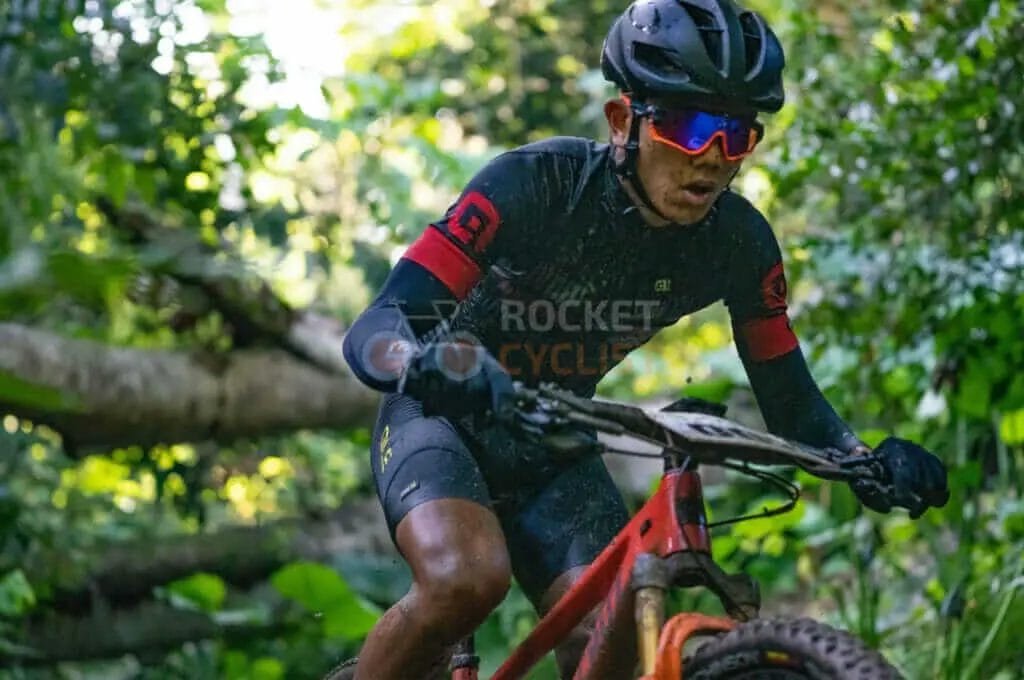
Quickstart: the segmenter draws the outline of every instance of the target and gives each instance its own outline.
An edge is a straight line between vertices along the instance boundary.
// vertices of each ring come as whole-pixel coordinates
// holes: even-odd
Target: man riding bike
[[[830,407],[812,379],[787,317],[786,284],[779,246],[766,219],[728,185],[764,134],[756,115],[778,111],[783,103],[783,49],[762,17],[727,0],[636,0],[613,25],[603,45],[602,71],[622,93],[605,104],[610,144],[560,136],[500,154],[476,175],[442,218],[429,226],[395,266],[379,295],[355,323],[345,339],[345,357],[361,381],[385,394],[373,438],[371,466],[392,537],[413,572],[413,587],[379,621],[364,644],[356,671],[357,680],[428,678],[444,665],[448,648],[475,629],[504,597],[513,573],[540,614],[551,607],[629,518],[622,500],[600,458],[556,459],[538,445],[518,439],[483,414],[499,410],[514,378],[531,385],[545,380],[590,397],[603,375],[662,328],[721,299],[728,306],[738,350],[768,428],[782,436],[844,451],[869,450]],[[890,438],[874,450],[892,474],[895,494],[886,498],[855,488],[863,503],[882,513],[900,505],[916,516],[947,501],[945,468],[937,458],[911,442]],[[595,678],[630,677],[636,656],[630,621],[622,621],[620,649],[599,664]],[[555,654],[563,677],[571,677],[587,634],[584,624]]]

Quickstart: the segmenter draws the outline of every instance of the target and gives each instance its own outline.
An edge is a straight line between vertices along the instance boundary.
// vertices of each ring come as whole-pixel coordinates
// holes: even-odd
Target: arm
[[[769,430],[780,435],[820,447],[831,447],[848,452],[858,448],[867,448],[839,416],[825,398],[811,375],[799,346],[785,354],[763,361],[757,361],[750,357],[744,358],[744,364],[761,411]]]
[[[395,392],[408,363],[425,342],[433,341],[439,323],[451,315],[457,305],[481,279],[484,271],[500,254],[508,251],[510,242],[519,239],[526,228],[537,223],[548,194],[534,154],[511,152],[495,158],[475,176],[441,219],[429,225],[393,269],[378,296],[349,329],[344,342],[344,356],[358,378],[373,389],[384,392]]]
[[[458,300],[445,284],[419,263],[404,257],[395,266],[377,297],[355,322],[345,336],[343,348],[345,358],[356,376],[366,385],[381,392],[394,392],[404,368],[419,344],[420,340],[442,320],[445,310],[452,308]]]
[[[768,223],[753,207],[748,205],[746,222],[738,232],[738,240],[732,273],[733,283],[726,301],[729,306],[737,348],[767,426],[774,433],[819,447],[832,447],[846,452],[866,447],[826,400],[811,375],[787,315],[787,289],[780,249]]]
[[[749,205],[751,216],[737,244],[733,275],[734,285],[727,300],[732,317],[737,346],[767,425],[772,432],[820,447],[833,447],[845,452],[871,451],[840,418],[821,393],[810,374],[786,314],[786,283],[778,245],[766,220]],[[906,440],[888,437],[873,452],[886,471],[885,486],[881,487],[867,480],[854,480],[850,486],[863,504],[879,512],[889,512],[895,505],[909,509],[911,518],[919,517],[930,507],[943,507],[949,498],[945,467],[939,459],[921,447]]]

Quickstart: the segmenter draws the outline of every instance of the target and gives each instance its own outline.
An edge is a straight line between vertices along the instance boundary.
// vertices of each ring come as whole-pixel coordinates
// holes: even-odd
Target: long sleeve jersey
[[[384,333],[421,341],[443,334],[482,343],[515,378],[530,384],[548,380],[582,395],[592,395],[602,377],[636,348],[683,317],[723,299],[729,311],[738,350],[768,428],[775,433],[812,444],[848,450],[860,442],[823,397],[810,374],[787,315],[787,289],[780,249],[768,221],[748,201],[730,190],[722,194],[707,217],[698,224],[650,228],[632,206],[615,173],[609,145],[577,138],[557,137],[506,152],[488,163],[471,181],[441,219],[429,225],[394,268],[376,299],[351,328],[345,342],[346,359],[363,382],[380,391],[394,391],[396,381],[372,365],[381,358],[378,340]]]

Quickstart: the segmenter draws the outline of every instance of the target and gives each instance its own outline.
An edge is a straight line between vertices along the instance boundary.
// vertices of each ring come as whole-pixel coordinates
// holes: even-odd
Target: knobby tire
[[[684,662],[684,679],[690,680],[902,680],[903,676],[877,652],[852,635],[810,619],[759,619],[740,624],[732,631],[706,643]]]

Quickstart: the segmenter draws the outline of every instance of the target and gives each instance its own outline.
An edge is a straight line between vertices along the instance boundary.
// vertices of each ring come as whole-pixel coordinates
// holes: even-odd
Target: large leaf
[[[0,615],[12,617],[22,615],[31,609],[36,605],[36,599],[34,591],[21,569],[15,569],[0,578]]]
[[[226,594],[226,587],[223,579],[214,574],[198,573],[167,585],[167,589],[170,593],[204,611],[209,612],[215,612],[222,607]]]
[[[365,635],[377,620],[378,612],[355,594],[337,572],[321,564],[306,562],[298,562],[287,565],[274,574],[271,580],[276,589],[283,595],[301,604],[308,610],[322,617],[324,633],[328,636],[349,639],[357,639]]]

